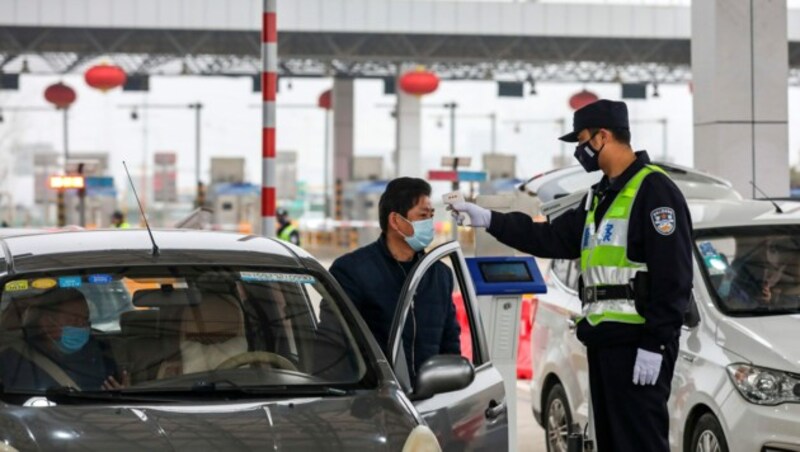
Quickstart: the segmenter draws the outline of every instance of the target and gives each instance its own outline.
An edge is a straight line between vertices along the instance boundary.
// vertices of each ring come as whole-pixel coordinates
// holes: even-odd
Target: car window
[[[39,393],[51,386],[72,386],[84,391],[99,390],[109,375],[120,381],[126,379],[124,390],[192,391],[196,386],[222,380],[225,386],[238,388],[337,385],[360,387],[368,380],[369,365],[362,351],[369,349],[353,328],[353,322],[341,312],[342,302],[328,291],[324,276],[259,268],[173,266],[168,268],[120,268],[89,272],[19,275],[4,283],[0,307],[0,373],[5,392]]]
[[[696,241],[696,250],[701,262],[701,268],[720,308],[723,312],[733,315],[770,315],[800,313],[800,226],[759,227],[731,228],[700,232]]]

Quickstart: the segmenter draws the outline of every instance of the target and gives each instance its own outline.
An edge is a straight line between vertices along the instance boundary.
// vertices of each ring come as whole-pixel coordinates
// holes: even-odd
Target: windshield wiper
[[[102,402],[122,402],[145,403],[166,403],[176,401],[171,399],[132,396],[124,393],[119,390],[89,391],[82,391],[71,386],[55,386],[47,389],[44,394],[47,399],[55,403],[59,404],[80,403],[84,402],[88,403],[101,401]]]

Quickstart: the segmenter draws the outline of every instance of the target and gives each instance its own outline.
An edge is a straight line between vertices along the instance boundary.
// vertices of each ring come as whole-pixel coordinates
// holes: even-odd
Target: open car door
[[[439,440],[443,450],[489,450],[500,451],[508,449],[508,418],[505,400],[505,392],[501,375],[492,365],[472,281],[459,242],[448,242],[427,253],[415,266],[406,279],[397,307],[389,338],[388,348],[392,365],[404,389]],[[402,334],[407,321],[414,311],[414,304],[419,295],[418,290],[430,271],[438,266],[446,266],[448,272],[454,279],[453,301],[461,324],[461,357],[438,355],[423,363],[413,382],[406,362]],[[426,364],[439,364],[438,358],[457,359],[470,371],[470,379],[448,387],[456,390],[442,391],[448,384],[441,384],[442,379],[459,380],[463,375],[457,371],[458,367],[442,365],[437,369]],[[433,377],[440,379],[439,391],[429,391]],[[437,272],[440,276],[442,268],[438,268]]]

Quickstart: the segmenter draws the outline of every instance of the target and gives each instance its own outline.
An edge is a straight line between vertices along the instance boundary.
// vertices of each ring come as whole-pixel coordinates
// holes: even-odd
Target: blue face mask
[[[59,349],[66,354],[72,354],[82,349],[88,341],[90,337],[90,329],[83,327],[63,326],[60,340],[57,343]]]
[[[434,224],[433,219],[419,220],[413,222],[403,217],[400,217],[412,225],[414,232],[412,236],[408,237],[404,237],[407,244],[416,252],[422,251],[428,246],[430,245],[434,237]]]

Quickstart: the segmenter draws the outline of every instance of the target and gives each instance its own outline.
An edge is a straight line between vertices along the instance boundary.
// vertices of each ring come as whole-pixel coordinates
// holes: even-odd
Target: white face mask
[[[181,341],[181,351],[183,370],[183,374],[187,374],[199,372],[204,372],[215,369],[218,365],[230,358],[238,355],[247,352],[247,342],[245,337],[238,336],[221,343],[204,344],[199,342],[188,340]]]

